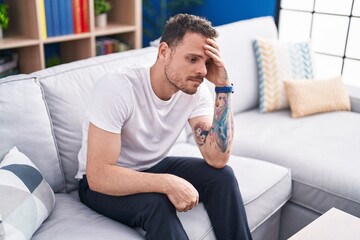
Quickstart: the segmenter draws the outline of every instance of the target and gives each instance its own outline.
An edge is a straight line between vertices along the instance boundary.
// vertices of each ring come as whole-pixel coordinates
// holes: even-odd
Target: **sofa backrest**
[[[259,102],[257,69],[255,56],[252,43],[257,37],[272,39],[277,39],[277,28],[272,17],[268,16],[245,20],[236,22],[216,27],[219,34],[217,41],[220,47],[221,53],[226,65],[230,81],[233,82],[235,91],[233,95],[233,107],[234,113],[238,113],[244,111],[257,107]]]
[[[33,163],[40,169],[45,179],[55,192],[61,192],[65,190],[65,183],[64,176],[58,155],[48,111],[41,86],[36,78],[28,75],[18,75],[0,79],[0,162],[8,152],[15,146],[23,153],[30,158]]]
[[[77,188],[78,183],[75,177],[78,167],[78,162],[77,158],[82,140],[82,123],[84,119],[91,90],[95,82],[101,79],[106,73],[118,70],[123,67],[135,64],[150,65],[156,61],[157,49],[153,47],[143,49],[133,50],[125,52],[97,57],[61,65],[36,72],[31,75],[37,77],[44,91],[44,96],[47,103],[52,121],[54,134],[57,144],[60,157],[64,171],[66,183],[66,190],[71,191]]]

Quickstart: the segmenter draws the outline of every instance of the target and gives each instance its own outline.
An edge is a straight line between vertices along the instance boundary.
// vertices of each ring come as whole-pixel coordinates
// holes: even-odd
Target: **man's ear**
[[[158,48],[158,54],[159,58],[165,58],[167,53],[169,49],[169,47],[167,43],[165,42],[161,42]]]

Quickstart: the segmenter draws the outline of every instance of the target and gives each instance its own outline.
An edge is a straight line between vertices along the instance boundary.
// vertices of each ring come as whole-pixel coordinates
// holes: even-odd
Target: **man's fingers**
[[[218,51],[219,47],[217,43],[214,39],[208,38],[206,41],[209,45],[217,49]]]

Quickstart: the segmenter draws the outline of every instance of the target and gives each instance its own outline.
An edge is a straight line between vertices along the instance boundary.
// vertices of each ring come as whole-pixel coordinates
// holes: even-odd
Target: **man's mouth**
[[[198,82],[200,85],[203,81],[203,78],[199,77],[189,77],[188,80]]]

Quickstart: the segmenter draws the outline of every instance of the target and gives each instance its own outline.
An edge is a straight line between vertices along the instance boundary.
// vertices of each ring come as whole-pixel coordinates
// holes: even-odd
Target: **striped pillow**
[[[53,209],[55,204],[55,199],[54,194],[51,188],[35,165],[31,162],[29,158],[19,151],[15,146],[4,158],[0,165],[0,239],[30,239],[35,231],[39,228],[42,223],[49,215]]]
[[[271,112],[290,107],[284,90],[283,83],[284,79],[313,79],[313,62],[311,48],[309,42],[289,43],[282,42],[278,40],[258,39],[253,42],[258,69],[259,87],[259,106],[260,112]]]

